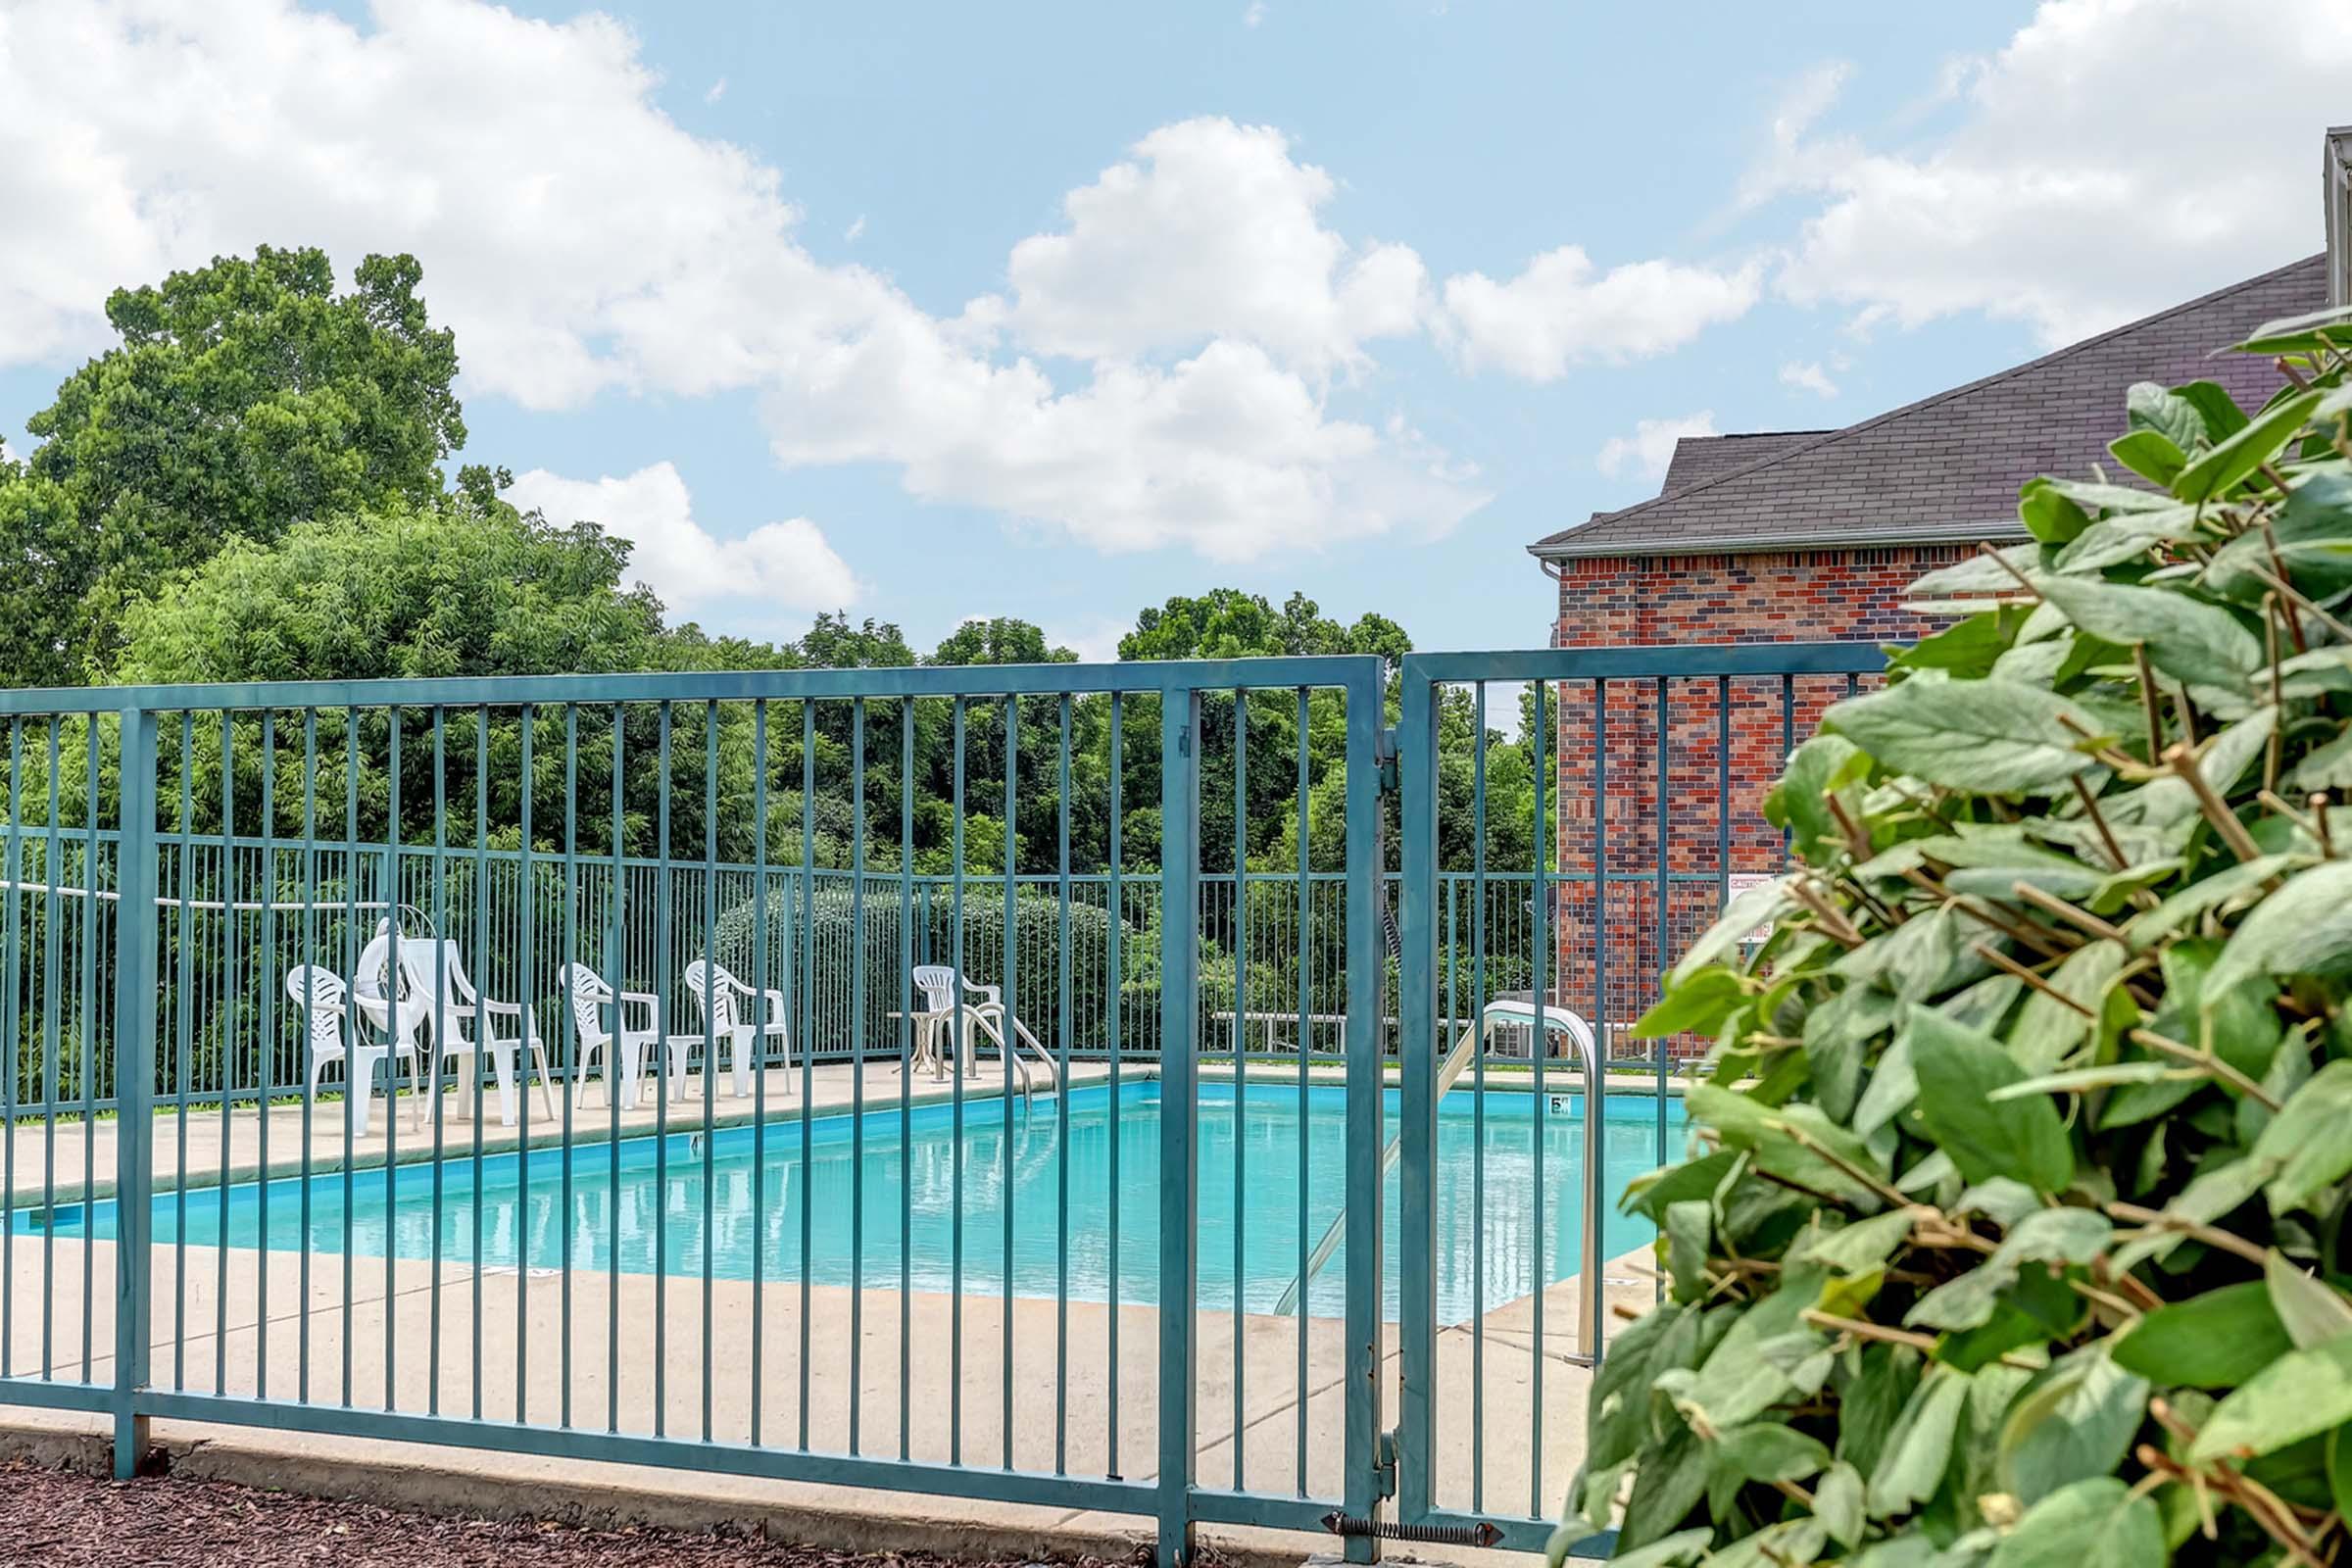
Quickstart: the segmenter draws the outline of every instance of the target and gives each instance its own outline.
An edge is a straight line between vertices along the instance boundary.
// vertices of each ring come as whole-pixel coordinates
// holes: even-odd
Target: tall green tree
[[[305,519],[429,502],[444,488],[438,465],[466,438],[453,380],[459,365],[453,334],[430,327],[413,256],[368,256],[342,294],[323,251],[263,247],[251,258],[224,257],[153,286],[116,290],[105,307],[121,342],[66,378],[53,404],[26,421],[41,443],[21,472],[0,477],[0,556],[11,563],[10,613],[0,625],[0,678],[14,684],[76,683],[111,664],[127,609],[174,572],[201,564],[233,536],[269,544]]]

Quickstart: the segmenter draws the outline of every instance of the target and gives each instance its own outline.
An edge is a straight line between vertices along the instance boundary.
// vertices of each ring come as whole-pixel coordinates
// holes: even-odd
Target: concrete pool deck
[[[183,1288],[169,1248],[157,1249],[153,1305],[153,1386],[247,1396],[297,1397],[307,1321],[312,1403],[339,1404],[348,1352],[355,1407],[471,1414],[478,1363],[483,1416],[558,1423],[567,1393],[574,1426],[603,1432],[617,1395],[619,1431],[651,1434],[658,1409],[670,1436],[704,1434],[703,1285],[696,1279],[574,1272],[567,1310],[559,1277],[442,1267],[435,1369],[434,1271],[424,1262],[357,1258],[347,1315],[339,1258],[315,1256],[307,1297],[292,1254],[256,1251],[187,1249]],[[954,1297],[812,1286],[805,1319],[797,1281],[760,1288],[762,1442],[801,1447],[801,1369],[808,1376],[808,1449],[849,1452],[853,1343],[862,1452],[945,1464],[956,1456],[950,1425],[960,1398],[962,1463],[1029,1470],[1111,1474],[1151,1478],[1156,1453],[1157,1312],[1122,1306],[1116,1363],[1109,1354],[1110,1310],[1101,1303],[1069,1302],[1066,1376],[1057,1376],[1057,1303],[1024,1297],[1011,1301],[1012,1400],[1004,1407],[1004,1302],[992,1297],[962,1298],[960,1378]],[[432,1506],[591,1520],[760,1526],[840,1547],[1071,1551],[1149,1539],[1149,1521],[1122,1515],[217,1425],[158,1421],[156,1435],[192,1473]],[[1587,1372],[1571,1360],[1575,1282],[1546,1290],[1541,1342],[1528,1297],[1438,1336],[1438,1496],[1446,1506],[1473,1509],[1470,1423],[1473,1352],[1483,1338],[1484,1504],[1490,1514],[1552,1513],[1582,1453]],[[1336,1498],[1341,1489],[1342,1323],[1304,1319],[1305,1381],[1298,1382],[1299,1321],[1200,1311],[1196,1478],[1208,1489],[1245,1485],[1250,1492],[1296,1494],[1302,1424],[1307,1493]],[[113,1377],[112,1246],[57,1240],[49,1268],[51,1374],[63,1381]],[[753,1285],[719,1280],[710,1290],[710,1434],[723,1444],[751,1438]],[[20,1236],[11,1254],[10,1371],[40,1375],[42,1241]],[[1297,1558],[1322,1538],[1204,1527],[1204,1535]],[[57,1411],[10,1411],[9,1420],[34,1434],[97,1429],[94,1419]],[[1610,1264],[1609,1299],[1639,1310],[1652,1298],[1648,1282],[1624,1278],[1633,1254]],[[1392,1424],[1397,1348],[1392,1325],[1383,1345]],[[667,1297],[662,1355],[654,1354],[657,1299]],[[617,1382],[609,1355],[609,1325],[621,1325]],[[905,1432],[900,1425],[902,1344],[908,1353]],[[84,1263],[99,1286],[84,1311]],[[1236,1446],[1236,1343],[1243,1391]],[[85,1369],[79,1354],[85,1323],[94,1352]],[[1540,1469],[1531,1462],[1537,1430],[1545,1444]]]
[[[307,1325],[312,1403],[339,1404],[347,1346],[355,1407],[471,1414],[477,1361],[485,1418],[533,1422],[560,1422],[603,1432],[616,1396],[620,1431],[647,1435],[660,1422],[672,1437],[703,1434],[704,1295],[700,1278],[589,1272],[555,1274],[355,1256],[347,1325],[340,1255],[313,1253],[307,1295],[298,1253],[161,1245],[154,1250],[151,1385],[277,1400],[299,1396]],[[850,1289],[800,1283],[715,1280],[710,1297],[710,1435],[723,1444],[751,1439],[753,1315],[761,1317],[759,1388],[764,1445],[801,1446],[800,1377],[807,1366],[808,1450],[849,1452],[853,1344],[861,1451],[946,1464],[957,1454],[972,1467],[1016,1469],[1106,1475],[1149,1480],[1157,1461],[1157,1311],[1122,1305],[1114,1362],[1106,1304],[1068,1302],[1065,1375],[1056,1301],[1012,1299],[1012,1403],[1004,1405],[1005,1302],[991,1297]],[[758,1528],[845,1548],[1123,1553],[1151,1528],[1133,1516],[224,1425],[157,1422],[156,1434],[190,1473],[439,1508],[577,1519]],[[1580,1458],[1588,1373],[1574,1362],[1575,1281],[1545,1290],[1540,1339],[1533,1296],[1497,1305],[1479,1322],[1442,1329],[1438,1343],[1438,1498],[1444,1506],[1499,1515],[1552,1514]],[[1250,1492],[1337,1497],[1342,1490],[1343,1324],[1323,1317],[1300,1319],[1200,1311],[1196,1476],[1204,1487]],[[111,1381],[115,1300],[112,1245],[19,1232],[8,1253],[6,1344],[10,1376],[39,1377],[45,1313],[51,1375]],[[262,1116],[247,1105],[223,1120],[217,1106],[156,1120],[158,1182],[173,1186],[183,1135],[190,1189],[260,1176]],[[895,1112],[902,1096],[896,1063],[813,1067],[811,1111]],[[60,1204],[78,1196],[85,1147],[100,1197],[112,1190],[115,1121],[60,1123],[51,1149]],[[380,1102],[370,1135],[349,1149],[353,1169],[433,1157],[432,1129],[388,1131]],[[649,1100],[619,1116],[622,1137],[703,1126],[700,1079],[662,1113]],[[1269,1563],[1332,1544],[1327,1538],[1205,1527],[1202,1534]],[[38,1121],[15,1127],[15,1200],[39,1200],[46,1127]],[[301,1105],[270,1110],[269,1173],[302,1169]],[[58,1435],[101,1430],[96,1419],[61,1411],[7,1410],[35,1450]],[[312,1107],[312,1171],[345,1164],[339,1102]],[[1608,1265],[1610,1300],[1639,1308],[1652,1298],[1630,1254]],[[612,1113],[597,1102],[574,1114],[574,1147],[608,1142]],[[443,1157],[470,1156],[477,1128],[443,1109]],[[770,1127],[799,1120],[798,1072],[791,1097],[768,1081]],[[520,1139],[492,1115],[477,1127],[483,1152],[515,1149]],[[1296,1063],[1250,1063],[1251,1083],[1296,1085]],[[755,1102],[718,1097],[713,1124],[748,1123]],[[562,1144],[563,1126],[534,1105],[531,1144]],[[1398,1344],[1392,1324],[1382,1344],[1392,1425]],[[1003,1093],[993,1062],[964,1095],[986,1106]],[[1471,1443],[1474,1381],[1485,1443],[1475,1497]],[[955,1086],[916,1076],[912,1103],[946,1101]],[[1528,1093],[1530,1074],[1495,1072],[1490,1093]],[[1105,1065],[1072,1064],[1072,1088],[1107,1082]],[[1546,1070],[1547,1091],[1578,1092],[1574,1069]],[[1309,1064],[1310,1084],[1342,1084],[1341,1067]],[[1230,1063],[1202,1062],[1203,1081],[1231,1082]],[[1155,1066],[1123,1064],[1122,1078],[1154,1079]],[[1449,1550],[1457,1560],[1521,1558]],[[608,1347],[618,1323],[617,1377]]]

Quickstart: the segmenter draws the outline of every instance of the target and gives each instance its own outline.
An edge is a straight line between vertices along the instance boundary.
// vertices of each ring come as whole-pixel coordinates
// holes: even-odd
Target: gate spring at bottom
[[[1367,1538],[1422,1544],[1491,1548],[1500,1541],[1502,1533],[1490,1522],[1482,1521],[1469,1525],[1418,1525],[1350,1516],[1336,1510],[1322,1517],[1323,1528],[1342,1538]]]

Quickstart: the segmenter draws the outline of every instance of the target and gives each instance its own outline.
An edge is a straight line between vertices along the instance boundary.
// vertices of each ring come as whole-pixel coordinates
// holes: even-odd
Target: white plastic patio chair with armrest
[[[646,1051],[662,1040],[660,999],[648,993],[618,992],[594,970],[576,960],[564,965],[558,976],[572,1011],[578,1042],[576,1056],[575,1104],[583,1103],[589,1072],[599,1053],[604,1053],[604,1077],[608,1105],[612,1102],[616,1066],[619,1083],[619,1105],[631,1109],[639,1100]],[[602,1008],[612,1005],[614,1029],[606,1028]],[[640,1009],[642,1022],[630,1022],[630,1008]]]
[[[1001,1035],[1004,1010],[1000,987],[980,985],[962,978],[951,964],[914,965],[910,976],[920,1006],[911,1016],[917,1027],[916,1063],[929,1063],[936,1076],[945,1077],[945,1065],[937,1050],[937,1031],[946,1026],[959,1070],[967,1077],[974,1075],[974,1028],[983,1018],[992,1021]]]
[[[557,1113],[553,1096],[553,1079],[544,1041],[533,1009],[525,1004],[483,997],[466,971],[459,944],[450,938],[403,940],[402,966],[410,972],[412,988],[428,995],[439,994],[440,1005],[429,1010],[436,1041],[436,1076],[439,1062],[455,1054],[470,1057],[474,1045],[464,1036],[463,1019],[477,1018],[481,1036],[479,1046],[490,1055],[499,1091],[502,1125],[516,1125],[515,1064],[518,1048],[527,1043],[536,1070],[544,1107],[552,1123]],[[461,1115],[471,1115],[470,1094],[460,1093]],[[502,1033],[497,1022],[509,1019],[513,1032]],[[470,1090],[471,1078],[461,1080],[462,1090]]]
[[[708,1037],[729,1043],[730,1094],[738,1098],[749,1095],[754,1050],[763,1051],[769,1039],[781,1042],[786,1086],[790,1093],[791,1046],[784,995],[777,989],[758,991],[739,980],[723,966],[699,957],[686,965],[682,979],[704,1013]],[[672,1075],[682,1081],[684,1052],[675,1048],[682,1040],[687,1050],[706,1044],[706,1031],[672,1037]],[[764,1018],[750,1017],[745,1004],[764,1003]],[[681,1083],[672,1083],[672,1098],[681,1092]]]
[[[397,946],[400,972],[396,980],[392,969],[396,947],[389,918],[379,919],[373,936],[362,953],[349,992],[349,1001],[361,1019],[388,1044],[396,1061],[406,1058],[415,1074],[422,1055],[418,1038],[429,1029],[436,1048],[430,1064],[432,1091],[438,1091],[440,1057],[452,1049],[470,1056],[471,1045],[448,1017],[437,1018],[430,984],[419,981],[415,956],[430,939],[402,930]],[[425,1101],[417,1097],[412,1113],[416,1124],[422,1126]]]
[[[350,1006],[350,988],[341,977],[320,965],[305,963],[289,968],[283,980],[287,995],[306,1016],[304,1032],[308,1061],[306,1098],[315,1102],[321,1073],[329,1066],[342,1066],[345,1080],[345,1122],[347,1138],[366,1137],[369,1131],[373,1081],[377,1065],[390,1057],[406,1054],[415,1071],[415,1045],[377,1043],[356,1037]],[[387,1093],[396,1091],[387,1074]]]

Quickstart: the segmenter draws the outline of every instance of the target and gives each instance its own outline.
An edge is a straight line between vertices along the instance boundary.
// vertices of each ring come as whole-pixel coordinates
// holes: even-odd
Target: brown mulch
[[[713,1535],[662,1529],[595,1530],[549,1523],[435,1517],[344,1500],[325,1500],[210,1481],[156,1477],[121,1482],[17,1464],[0,1467],[0,1568],[76,1568],[80,1565],[241,1565],[270,1568],[282,1564],[330,1563],[337,1568],[431,1568],[490,1564],[505,1568],[985,1568],[967,1559],[952,1564],[919,1554],[860,1555],[738,1535]]]

